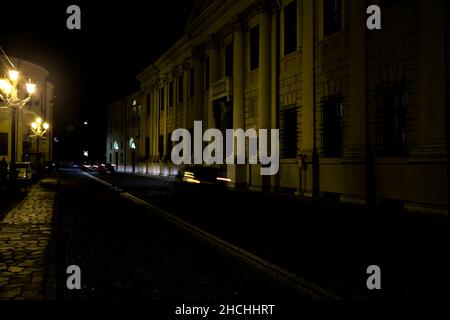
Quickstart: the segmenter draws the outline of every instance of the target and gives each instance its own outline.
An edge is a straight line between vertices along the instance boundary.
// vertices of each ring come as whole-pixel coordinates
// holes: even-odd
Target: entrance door
[[[133,148],[132,153],[132,172],[135,173],[135,151]]]
[[[115,167],[117,168],[115,168],[118,172],[119,166],[119,156],[118,152],[115,152]]]

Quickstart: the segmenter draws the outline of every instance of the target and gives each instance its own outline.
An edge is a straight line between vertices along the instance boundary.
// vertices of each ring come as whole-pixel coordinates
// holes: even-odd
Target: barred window
[[[322,97],[321,103],[322,109],[322,149],[323,157],[328,158],[337,158],[342,157],[342,133],[343,111],[343,98],[339,95],[332,95],[330,96]]]
[[[401,156],[406,153],[407,137],[407,85],[406,81],[402,80],[380,84],[377,88],[376,136],[377,154],[380,156]]]
[[[296,104],[295,104],[282,107],[280,113],[280,122],[281,126],[280,130],[281,150],[281,157],[285,159],[292,158],[296,158],[297,156],[298,135],[297,130],[297,112],[298,108]]]

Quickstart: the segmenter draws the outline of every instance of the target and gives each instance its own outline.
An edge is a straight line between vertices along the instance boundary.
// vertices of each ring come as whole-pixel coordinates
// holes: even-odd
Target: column
[[[245,93],[244,89],[245,85],[245,48],[244,25],[238,17],[234,17],[232,22],[234,31],[233,36],[233,129],[245,129]],[[246,165],[238,165],[228,165],[228,175],[235,187],[245,186],[247,182],[247,176]]]
[[[210,88],[213,83],[219,80],[218,77],[218,50],[219,38],[217,34],[213,34],[208,37],[208,42],[209,64],[210,62],[209,70],[209,74]],[[208,104],[208,128],[215,128],[216,126],[214,120],[213,109],[213,105],[211,100],[208,96],[207,106]]]
[[[350,34],[351,38],[350,47],[350,54],[351,58],[350,69],[350,90],[349,104],[347,105],[348,111],[343,112],[348,115],[347,141],[344,141],[345,148],[343,156],[346,158],[345,165],[345,174],[352,176],[352,179],[347,181],[343,184],[343,188],[341,201],[357,203],[368,204],[372,202],[374,190],[373,167],[370,154],[366,148],[367,129],[366,112],[366,41],[365,32],[366,15],[365,13],[366,7],[363,1],[353,1],[349,3],[350,9]]]
[[[445,109],[446,103],[445,76],[446,78],[445,61],[445,14],[444,1],[439,0],[437,1],[419,1],[419,8],[421,25],[420,52],[420,121],[419,146],[420,152],[425,156],[432,154],[436,155],[439,154],[444,156],[445,152],[446,136],[446,118]]]

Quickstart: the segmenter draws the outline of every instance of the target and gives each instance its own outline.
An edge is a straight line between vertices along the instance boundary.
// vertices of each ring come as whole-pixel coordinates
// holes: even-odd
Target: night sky
[[[195,0],[171,1],[133,1],[120,2],[113,1],[103,2],[83,1],[28,1],[1,3],[0,44],[8,55],[28,60],[43,66],[50,72],[50,81],[55,85],[54,136],[59,137],[60,142],[55,148],[55,157],[69,159],[79,158],[80,138],[83,134],[82,121],[89,120],[90,158],[102,159],[104,155],[106,132],[106,105],[131,93],[139,88],[139,84],[135,78],[137,74],[154,61],[182,36],[186,22],[193,8]],[[70,4],[78,4],[81,9],[81,30],[67,30],[66,25],[67,15],[66,10]],[[74,131],[67,130],[72,124]]]

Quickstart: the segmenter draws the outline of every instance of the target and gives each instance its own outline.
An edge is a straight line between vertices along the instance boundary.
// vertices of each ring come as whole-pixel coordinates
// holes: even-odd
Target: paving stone
[[[0,299],[11,299],[20,294],[21,293],[21,289],[19,288],[14,288],[14,289],[3,291],[5,292],[0,292]]]
[[[43,279],[45,253],[51,234],[54,196],[54,192],[46,191],[39,185],[35,185],[29,189],[27,196],[17,205],[8,212],[0,223],[0,260],[3,260],[0,264],[0,299],[28,300],[43,299],[40,293]]]

